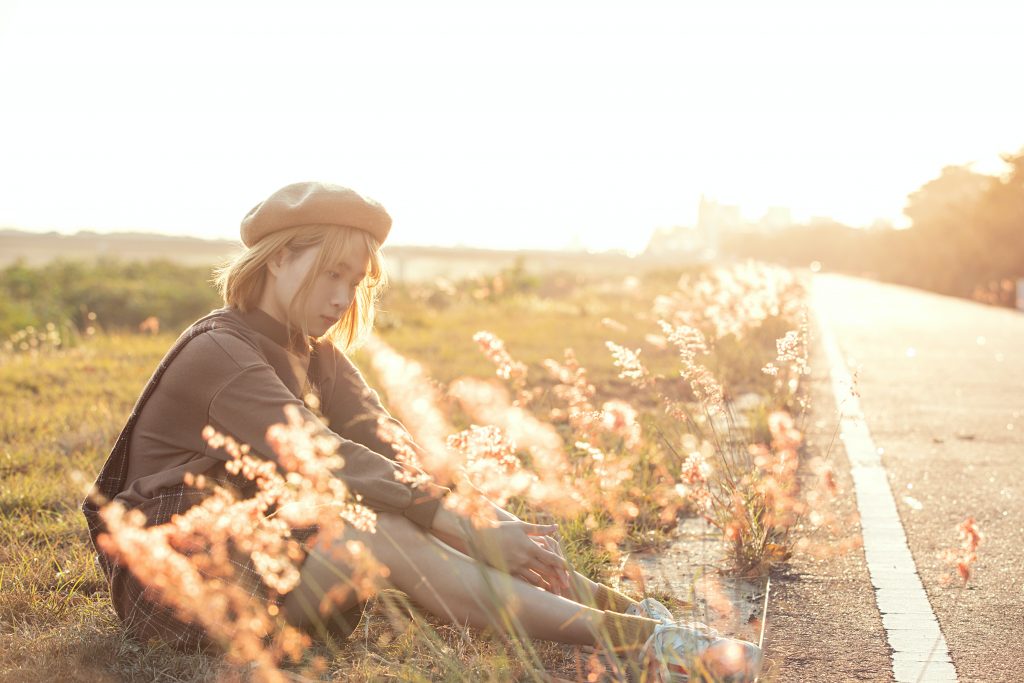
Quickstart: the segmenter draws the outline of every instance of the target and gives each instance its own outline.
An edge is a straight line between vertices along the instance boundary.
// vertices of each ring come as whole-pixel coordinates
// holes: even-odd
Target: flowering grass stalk
[[[710,354],[716,342],[726,334],[738,338],[750,333],[770,315],[800,313],[799,325],[776,341],[777,356],[761,370],[776,378],[775,393],[789,392],[778,399],[783,403],[798,390],[800,376],[809,374],[807,309],[798,309],[799,289],[785,272],[747,264],[731,271],[721,268],[699,278],[697,283],[682,282],[679,290],[697,294],[685,298],[679,293],[656,298],[654,308],[663,335],[657,338],[677,349],[680,375],[696,402],[688,403],[669,396],[662,387],[671,387],[671,379],[651,374],[639,358],[642,351],[607,342],[620,378],[629,381],[638,393],[654,394],[670,420],[656,423],[662,444],[678,465],[676,491],[721,532],[731,548],[736,570],[743,574],[761,574],[790,557],[793,547],[792,529],[805,513],[811,512],[815,522],[822,523],[829,517],[818,510],[827,497],[813,494],[813,506],[802,498],[797,476],[802,436],[787,409],[776,409],[766,414],[767,444],[747,430],[739,429],[731,395],[699,358]],[[802,397],[797,397],[802,410],[807,407]]]
[[[304,422],[296,408],[285,409],[288,423],[271,426],[267,437],[277,456],[277,463],[251,455],[247,446],[207,426],[202,435],[212,449],[222,449],[230,456],[226,470],[256,484],[256,494],[243,500],[223,486],[213,485],[202,476],[186,475],[186,485],[210,492],[206,498],[165,524],[146,527],[143,512],[125,509],[119,502],[108,503],[100,511],[108,530],[97,538],[103,551],[113,556],[156,594],[154,598],[171,607],[185,622],[197,621],[214,641],[223,646],[229,659],[239,663],[254,663],[259,681],[286,681],[278,666],[286,658],[297,662],[311,642],[309,636],[285,624],[276,605],[257,600],[235,568],[248,557],[271,596],[285,594],[297,586],[304,549],[291,536],[291,529],[318,525],[320,533],[337,534],[347,525],[373,533],[376,514],[358,502],[332,472],[345,464],[337,453],[338,439],[318,432],[315,425]],[[376,579],[387,572],[357,543],[347,545],[344,560],[355,568],[350,586],[363,600],[375,591]],[[322,614],[350,596],[344,591],[328,595],[319,607]]]
[[[952,568],[952,575],[945,578],[946,584],[959,579],[957,594],[952,607],[954,613],[961,601],[962,595],[972,575],[972,568],[978,559],[977,550],[983,537],[982,533],[973,516],[969,516],[955,528],[959,542],[958,547],[943,550],[939,555],[940,559]],[[914,683],[924,680],[928,665],[934,656],[942,638],[941,634],[934,641],[924,665]]]
[[[602,401],[571,349],[566,349],[563,361],[547,360],[541,364],[554,383],[546,392],[529,386],[529,368],[510,354],[502,339],[484,330],[473,336],[484,354],[495,364],[497,377],[507,383],[507,389],[475,378],[461,378],[451,383],[448,393],[475,422],[499,427],[510,448],[521,449],[517,472],[524,484],[532,478],[534,485],[517,487],[514,494],[492,489],[488,493],[505,501],[517,499],[548,513],[583,514],[595,541],[612,553],[638,528],[674,524],[677,512],[690,507],[719,527],[732,548],[738,571],[759,574],[789,557],[792,549],[791,528],[811,507],[801,499],[796,477],[802,436],[786,410],[771,411],[766,422],[770,444],[758,443],[737,427],[731,397],[698,357],[710,353],[711,343],[698,327],[661,320],[662,337],[678,351],[681,377],[697,401],[697,415],[690,405],[663,393],[670,381],[653,375],[641,361],[641,350],[606,342],[620,377],[631,383],[639,397],[650,396],[664,407],[669,421],[636,410],[635,403],[618,399]],[[793,389],[800,375],[808,374],[806,313],[797,328],[777,341],[777,356],[765,368]],[[411,421],[417,409],[402,400],[403,393],[422,398],[430,388],[410,390],[416,380],[393,373],[394,380],[384,382],[391,404]],[[743,308],[768,313],[795,309],[788,298],[785,303],[746,304]],[[783,287],[755,287],[750,274],[731,280],[750,284],[745,296],[758,297],[762,291],[781,292]],[[722,330],[751,330],[755,323],[737,315]],[[466,451],[451,470],[463,468],[470,460],[477,469],[488,459],[476,459]],[[710,315],[687,316],[675,311],[671,320],[708,320]],[[644,439],[644,421],[661,440]],[[668,299],[659,299],[654,309],[665,311]],[[537,401],[541,396],[550,397],[547,410]],[[556,508],[568,500],[574,509]],[[744,296],[733,291],[730,296],[742,301]]]

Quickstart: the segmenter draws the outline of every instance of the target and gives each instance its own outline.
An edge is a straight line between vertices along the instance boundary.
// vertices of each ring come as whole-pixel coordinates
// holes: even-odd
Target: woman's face
[[[338,262],[315,274],[304,311],[293,313],[304,317],[306,328],[311,336],[320,337],[332,326],[340,320],[351,304],[357,287],[367,272],[370,254],[362,240],[350,239],[344,257]],[[288,320],[291,304],[307,275],[315,264],[320,247],[315,245],[300,252],[283,251],[283,256],[272,260],[268,265],[269,270],[268,289],[271,296],[263,296],[264,310],[282,323],[289,322],[294,326],[301,329],[302,319]]]

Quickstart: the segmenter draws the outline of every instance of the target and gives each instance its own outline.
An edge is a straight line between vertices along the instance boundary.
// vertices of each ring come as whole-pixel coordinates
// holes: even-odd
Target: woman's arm
[[[436,528],[431,528],[431,533],[450,546],[463,553],[469,555],[471,554],[463,538],[459,536],[441,531]],[[521,521],[517,516],[500,507],[484,497],[482,493],[479,493],[481,498],[485,498],[493,510],[494,517],[496,521]]]
[[[381,437],[380,422],[385,421],[407,433],[405,427],[384,408],[377,393],[367,383],[358,369],[345,354],[331,344],[316,347],[315,362],[319,363],[321,382],[321,410],[332,430],[343,437],[364,445],[392,459],[396,457],[395,451],[390,443]]]
[[[402,514],[421,527],[429,530],[441,500],[449,489],[431,484],[414,487],[396,479],[396,474],[408,468],[358,443],[348,440],[332,431],[287,389],[270,364],[253,363],[234,373],[215,393],[208,408],[209,423],[219,431],[249,445],[253,452],[276,462],[276,454],[267,439],[267,428],[273,424],[286,422],[285,406],[294,406],[304,421],[315,423],[321,432],[332,436],[340,442],[338,452],[345,460],[345,465],[335,473],[352,493],[362,496],[362,502],[373,510]],[[207,455],[225,458],[212,450]]]

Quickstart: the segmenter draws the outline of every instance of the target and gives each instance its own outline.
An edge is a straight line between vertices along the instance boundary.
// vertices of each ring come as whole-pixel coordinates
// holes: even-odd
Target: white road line
[[[840,433],[849,460],[862,527],[863,544],[867,565],[889,645],[893,648],[893,674],[897,683],[924,681],[957,681],[957,675],[949,655],[949,650],[917,572],[898,513],[890,486],[877,449],[872,439],[856,396],[851,393],[853,382],[836,341],[828,325],[824,307],[815,303],[814,310],[828,362],[837,406],[842,406]]]

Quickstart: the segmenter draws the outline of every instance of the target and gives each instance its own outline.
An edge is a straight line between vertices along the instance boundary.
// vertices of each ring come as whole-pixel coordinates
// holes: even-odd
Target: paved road
[[[912,555],[960,681],[1024,681],[1024,314],[892,285],[822,273],[812,278],[817,317],[827,322],[850,372],[857,372],[861,408],[874,444],[878,446]],[[797,559],[791,572],[779,580],[773,605],[772,641],[766,653],[775,660],[778,680],[892,680],[888,646],[861,550],[841,558]],[[807,432],[812,447],[823,451],[837,422],[836,399],[830,392],[829,368],[813,328],[811,389],[815,404]],[[972,514],[985,535],[973,576],[965,591],[943,583],[950,570],[938,556],[941,549],[957,545],[956,525]],[[845,450],[838,442],[832,455],[845,491],[838,508],[854,507]]]

